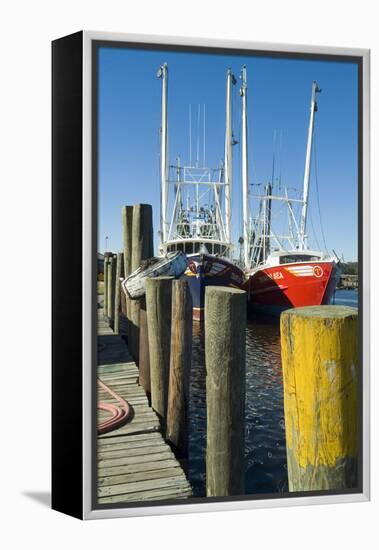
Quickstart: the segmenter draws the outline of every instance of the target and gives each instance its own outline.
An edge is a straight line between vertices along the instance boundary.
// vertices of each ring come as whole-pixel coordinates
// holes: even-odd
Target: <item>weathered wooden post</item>
[[[115,293],[114,316],[114,330],[115,334],[120,334],[120,317],[121,295],[121,284],[120,280],[123,269],[123,252],[117,254],[116,261],[115,287]]]
[[[103,298],[103,311],[105,316],[107,316],[108,312],[108,272],[109,256],[112,254],[108,252],[104,252],[104,277]]]
[[[126,278],[131,272],[132,246],[132,230],[133,210],[133,206],[128,205],[122,207],[122,230],[123,242],[124,264],[124,272]]]
[[[110,287],[110,283],[109,276],[111,268],[111,259],[114,255],[112,253],[108,253],[107,262],[107,276],[106,274],[107,283],[105,288],[106,300],[105,316],[109,318],[109,312],[110,308],[109,301],[110,291],[111,293]]]
[[[151,389],[150,366],[149,344],[148,335],[147,315],[146,306],[146,300],[145,297],[140,300],[140,314],[139,327],[140,331],[139,346],[139,383],[144,389],[150,401],[151,399]]]
[[[140,267],[142,260],[153,257],[153,237],[152,214],[152,209],[151,205],[143,204],[138,204],[133,206],[132,235],[132,244],[131,271],[133,272]],[[132,345],[131,350],[137,365],[139,361],[139,333],[140,305],[139,300],[130,300],[131,341]]]
[[[170,357],[171,327],[171,323],[172,277],[158,277],[156,278],[146,279],[146,294],[147,316],[150,359],[151,393],[151,403],[152,407],[158,414],[162,420],[164,425],[166,420]]]
[[[108,259],[107,282],[107,315],[110,321],[113,323],[114,317],[114,311],[115,289],[116,267],[116,256],[113,254],[111,254]]]
[[[358,314],[355,308],[340,306],[320,306],[300,308],[284,311],[281,316],[281,348],[283,375],[288,477],[290,491],[336,490],[357,487],[357,449],[358,413],[357,404],[359,371],[358,348]]]
[[[126,300],[126,296],[124,292],[121,287],[120,294],[120,309],[121,313],[126,320],[127,317]]]
[[[122,235],[123,241],[124,263],[124,277],[126,278],[131,272],[132,264],[131,266],[132,250],[132,230],[133,208],[130,204],[122,207]],[[131,352],[131,342],[130,315],[131,313],[130,298],[123,293],[123,299],[125,302],[125,314],[127,318],[126,327],[126,331],[129,341],[129,347]]]
[[[172,308],[170,361],[167,418],[166,439],[172,443],[180,456],[185,457],[188,451],[187,430],[187,410],[189,395],[189,380],[191,364],[192,344],[192,301],[187,282],[183,280],[173,280],[172,285]]]
[[[224,496],[244,494],[244,438],[245,424],[244,419],[245,383],[246,292],[228,287],[207,286],[205,294],[205,345],[206,381],[207,426],[206,472],[207,496]]]

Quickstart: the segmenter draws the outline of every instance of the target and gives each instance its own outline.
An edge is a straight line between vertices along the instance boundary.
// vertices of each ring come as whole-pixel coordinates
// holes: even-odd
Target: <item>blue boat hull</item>
[[[242,270],[227,259],[205,254],[194,255],[188,256],[189,264],[187,269],[181,278],[186,280],[188,284],[192,298],[193,312],[193,319],[199,321],[203,319],[204,315],[205,287],[210,286],[228,286],[236,288],[241,288],[244,281],[244,275]]]

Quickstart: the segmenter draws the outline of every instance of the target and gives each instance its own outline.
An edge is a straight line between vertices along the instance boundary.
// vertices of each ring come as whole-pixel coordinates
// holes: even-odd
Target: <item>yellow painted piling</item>
[[[284,392],[284,401],[289,491],[336,490],[355,487],[357,483],[358,424],[358,408],[357,404],[359,376],[358,341],[358,316],[357,309],[343,306],[321,306],[300,308],[284,311],[281,316],[281,346]]]

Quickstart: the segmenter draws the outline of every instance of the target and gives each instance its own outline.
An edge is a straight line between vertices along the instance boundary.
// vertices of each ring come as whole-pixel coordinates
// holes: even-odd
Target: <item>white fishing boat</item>
[[[226,74],[226,119],[224,160],[218,167],[212,168],[206,165],[205,150],[205,105],[198,105],[197,114],[197,127],[198,131],[196,147],[192,151],[192,111],[189,105],[189,157],[187,163],[183,163],[178,155],[175,165],[169,165],[168,150],[168,125],[167,108],[168,68],[164,63],[157,72],[162,81],[161,161],[161,205],[160,252],[164,254],[174,251],[183,251],[189,259],[188,267],[181,277],[187,281],[192,298],[193,320],[202,320],[204,315],[205,291],[206,286],[227,286],[240,288],[244,281],[244,274],[233,258],[234,247],[232,241],[232,212],[231,201],[233,185],[233,146],[237,143],[233,136],[232,125],[232,86],[236,84],[236,80],[229,68]],[[202,145],[200,135],[201,126],[203,130]]]
[[[161,276],[171,276],[176,278],[181,276],[187,268],[188,262],[184,253],[180,251],[175,252],[169,252],[162,258],[158,258],[154,257],[144,261],[141,266],[126,278],[122,282],[121,286],[126,295],[132,299],[139,299],[145,295],[145,289],[146,279]]]

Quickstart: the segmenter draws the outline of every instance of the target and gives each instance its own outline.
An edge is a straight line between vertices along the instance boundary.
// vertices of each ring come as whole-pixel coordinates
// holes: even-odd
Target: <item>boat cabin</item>
[[[322,252],[318,251],[304,250],[294,250],[288,251],[283,250],[279,251],[274,251],[268,256],[266,264],[270,266],[274,266],[286,264],[300,263],[313,262],[318,262],[323,261],[328,259],[327,255]]]
[[[209,254],[224,257],[228,257],[230,252],[230,244],[217,240],[208,239],[205,243],[204,239],[185,239],[181,240],[176,240],[165,242],[162,252],[164,253],[180,251],[187,255],[200,254]]]

